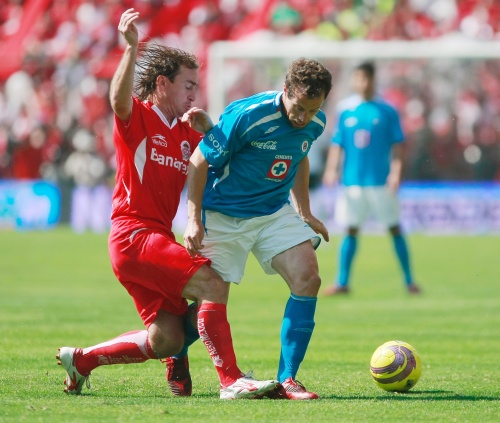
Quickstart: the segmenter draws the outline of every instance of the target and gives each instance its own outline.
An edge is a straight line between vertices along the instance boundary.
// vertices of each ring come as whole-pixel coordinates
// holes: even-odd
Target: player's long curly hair
[[[156,43],[141,43],[139,46],[139,57],[136,62],[137,71],[134,78],[135,88],[135,92],[138,98],[142,101],[146,100],[153,94],[156,89],[156,80],[159,75],[166,76],[172,83],[180,70],[181,66],[185,66],[189,69],[199,69],[200,65],[196,57],[192,54],[182,50],[175,48],[163,46]]]
[[[332,76],[329,70],[322,64],[315,59],[300,58],[290,63],[285,79],[285,84],[289,98],[294,98],[298,90],[302,91],[311,99],[319,97],[323,94],[325,99],[328,95],[332,87]]]

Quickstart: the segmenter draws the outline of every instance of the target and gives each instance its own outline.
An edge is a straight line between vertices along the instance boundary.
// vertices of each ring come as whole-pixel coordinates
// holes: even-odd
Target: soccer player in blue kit
[[[355,93],[339,103],[337,129],[334,131],[322,183],[326,186],[334,186],[339,181],[339,164],[343,153],[343,162],[341,179],[342,189],[336,209],[337,219],[347,227],[347,233],[341,245],[339,259],[339,272],[336,282],[324,290],[325,295],[345,294],[349,292],[349,281],[353,260],[357,251],[359,227],[363,224],[370,211],[374,213],[376,218],[387,227],[392,237],[395,251],[403,273],[406,289],[411,293],[420,293],[420,288],[414,282],[410,262],[408,247],[400,226],[399,205],[397,195],[401,179],[402,164],[401,147],[404,137],[397,111],[384,100],[375,94],[375,66],[370,62],[364,62],[356,67],[352,76],[353,86]]]
[[[285,79],[283,91],[270,91],[232,102],[224,111],[217,125],[208,131],[191,157],[188,172],[188,224],[184,236],[185,247],[194,256],[200,254],[212,260],[212,266],[226,282],[228,296],[230,282],[240,284],[249,252],[253,253],[266,273],[281,275],[288,285],[291,292],[285,308],[281,332],[281,350],[278,372],[280,389],[270,397],[295,400],[307,400],[320,398],[316,393],[308,391],[295,377],[305,356],[315,325],[314,318],[318,293],[321,283],[315,249],[320,243],[319,233],[328,242],[328,231],[322,222],[312,215],[309,202],[309,163],[307,155],[313,143],[325,130],[326,117],[321,108],[332,87],[332,75],[319,61],[301,58],[290,63]],[[289,202],[290,193],[295,209]]]

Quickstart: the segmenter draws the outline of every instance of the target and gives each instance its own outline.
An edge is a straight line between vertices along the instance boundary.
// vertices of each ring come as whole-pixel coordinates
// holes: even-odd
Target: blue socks
[[[339,273],[337,282],[339,286],[347,287],[349,281],[353,260],[357,250],[357,237],[348,234],[344,239],[340,249],[339,260]],[[395,251],[402,270],[404,274],[405,283],[408,285],[413,282],[413,276],[411,270],[408,248],[404,236],[400,234],[392,237]]]
[[[315,324],[314,320],[317,298],[313,297],[298,296],[291,294],[286,306],[283,319],[280,337],[281,341],[281,351],[278,372],[278,380],[281,382],[290,377],[295,378],[300,365],[304,358],[310,341]]]
[[[193,307],[197,308],[197,303],[196,302],[189,304],[189,310],[185,322],[184,326],[185,332],[185,340],[184,345],[181,351],[172,358],[178,359],[186,357],[188,354],[188,350],[189,346],[193,344],[196,340],[200,338],[197,328],[192,325],[189,317],[192,311],[191,311]]]
[[[410,265],[409,254],[407,246],[405,239],[402,235],[393,236],[393,241],[395,250],[402,269],[404,274],[405,282],[408,285],[413,282]]]
[[[353,259],[357,250],[357,237],[349,235],[344,238],[340,251],[339,264],[339,274],[337,284],[345,288],[348,285]]]

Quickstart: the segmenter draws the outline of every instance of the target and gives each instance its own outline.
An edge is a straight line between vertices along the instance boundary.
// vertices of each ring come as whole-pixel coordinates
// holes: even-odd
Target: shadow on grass
[[[482,401],[500,402],[500,396],[470,395],[457,394],[452,391],[438,390],[430,390],[426,391],[420,390],[416,390],[404,393],[390,393],[379,395],[321,395],[320,400],[360,401],[463,401],[467,401],[471,402]],[[89,391],[88,390],[79,395],[62,395],[68,397],[106,400],[113,399],[118,399],[122,400],[126,398],[130,400],[135,400],[139,398],[153,398],[162,400],[185,401],[190,401],[198,399],[219,400],[218,393],[202,393],[194,394],[189,397],[174,397],[167,393],[162,392],[157,394],[150,395],[143,393],[133,393],[127,392],[125,396],[123,392],[112,393],[108,392],[100,392],[99,390]],[[267,398],[263,398],[264,401],[278,401]]]
[[[500,396],[469,395],[457,394],[450,391],[438,390],[420,391],[416,390],[404,393],[395,393],[391,394],[374,396],[356,395],[355,396],[323,395],[321,399],[344,400],[349,400],[353,401],[360,400],[366,400],[385,401],[389,400],[394,401],[463,401],[468,401],[472,402],[479,401],[485,401],[500,402]]]

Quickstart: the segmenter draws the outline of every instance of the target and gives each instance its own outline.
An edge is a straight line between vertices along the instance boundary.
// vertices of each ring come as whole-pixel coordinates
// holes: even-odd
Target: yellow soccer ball
[[[422,369],[422,365],[420,357],[413,346],[403,341],[394,340],[385,343],[376,349],[371,358],[370,365],[370,373],[376,385],[384,390],[392,392],[406,392],[415,386],[421,375]]]

